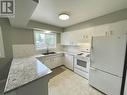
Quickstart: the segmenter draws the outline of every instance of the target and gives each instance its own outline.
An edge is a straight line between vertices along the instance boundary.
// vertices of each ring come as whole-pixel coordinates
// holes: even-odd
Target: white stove
[[[90,62],[90,49],[85,49],[84,51],[80,51],[82,52],[78,54],[77,55],[75,58],[74,68],[74,72],[78,74],[87,79],[89,78],[89,74]]]

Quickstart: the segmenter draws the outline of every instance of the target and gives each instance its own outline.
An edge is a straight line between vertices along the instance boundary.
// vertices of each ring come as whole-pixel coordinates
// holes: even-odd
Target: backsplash
[[[66,52],[74,53],[78,53],[85,50],[86,48],[90,49],[91,48],[91,44],[90,43],[86,43],[78,46],[63,46],[63,50]]]
[[[38,54],[40,54],[46,52],[46,50],[36,50],[35,45],[33,44],[15,44],[11,47],[13,47],[13,57],[16,58],[20,58],[32,56]],[[58,52],[59,51],[63,51],[63,49],[61,45],[59,44],[58,43],[55,49],[51,49],[48,51],[53,51]]]
[[[19,44],[17,45],[13,45],[13,57],[15,58],[20,57],[24,57],[31,56],[35,54],[36,54],[35,47],[33,44],[22,44],[24,45]]]

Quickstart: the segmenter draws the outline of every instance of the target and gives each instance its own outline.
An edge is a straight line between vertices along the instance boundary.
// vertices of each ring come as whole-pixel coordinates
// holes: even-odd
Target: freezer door
[[[124,36],[119,37],[119,36],[101,37],[94,37],[93,39],[91,53],[91,67],[97,68],[104,71],[111,73],[120,77],[122,77],[123,70],[124,64],[125,53],[126,45],[126,36],[122,35]]]
[[[94,87],[107,95],[120,95],[120,91],[121,87],[122,78],[117,77],[107,73],[103,72],[99,70],[95,69],[91,68],[93,69],[90,69],[89,78],[89,84],[93,86]]]

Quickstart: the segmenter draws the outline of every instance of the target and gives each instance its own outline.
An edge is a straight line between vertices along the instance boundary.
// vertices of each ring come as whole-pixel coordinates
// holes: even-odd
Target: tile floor
[[[49,82],[49,95],[105,95],[101,93],[96,90],[90,86],[89,86],[88,82],[89,81],[80,76],[69,70],[64,67],[60,67],[53,70],[53,75]]]

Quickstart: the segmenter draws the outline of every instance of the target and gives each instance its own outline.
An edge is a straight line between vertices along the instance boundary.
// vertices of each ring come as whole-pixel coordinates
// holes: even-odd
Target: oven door
[[[81,58],[83,57],[78,57],[75,59],[75,63],[74,67],[83,71],[88,72],[89,72],[90,62],[90,58],[85,57]]]

